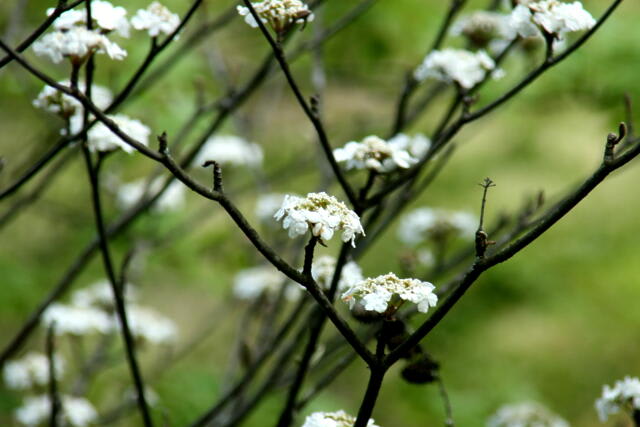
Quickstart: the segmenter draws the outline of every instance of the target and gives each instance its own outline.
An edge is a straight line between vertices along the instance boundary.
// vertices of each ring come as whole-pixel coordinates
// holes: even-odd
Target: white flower
[[[516,33],[510,25],[510,15],[490,11],[478,10],[459,19],[453,24],[450,31],[453,36],[464,36],[472,42],[476,46],[481,47],[490,46],[492,42],[501,41],[511,41],[516,37]]]
[[[257,3],[252,3],[253,7],[263,23],[268,24],[277,32],[283,32],[295,23],[313,22],[314,16],[306,4],[299,0],[265,0]],[[247,7],[237,6],[238,13],[245,18],[245,23],[256,29],[258,25],[250,11]]]
[[[46,111],[67,118],[77,114],[81,114],[82,108],[82,104],[76,99],[69,95],[65,94],[50,86],[45,86],[33,102],[33,105]],[[110,90],[104,87],[93,84],[91,91],[92,101],[98,108],[103,109],[107,108],[112,102],[112,94]],[[78,87],[85,92],[87,84],[82,80],[78,82]],[[65,86],[70,86],[69,80],[64,80],[57,83]]]
[[[470,238],[474,236],[477,229],[477,219],[471,214],[464,212],[452,212],[444,210],[427,208],[418,208],[403,217],[398,230],[398,238],[404,243],[410,245],[416,245],[420,243],[428,237],[438,237],[453,232],[465,238]]]
[[[274,216],[278,221],[282,220],[283,228],[288,230],[289,237],[294,238],[299,235],[304,235],[309,229],[314,236],[326,241],[331,239],[336,231],[342,231],[342,242],[350,241],[355,248],[355,238],[357,234],[365,235],[358,215],[334,197],[322,192],[320,193],[310,193],[304,198],[287,195],[284,200],[282,206]]]
[[[259,195],[256,202],[255,211],[254,211],[257,218],[264,222],[267,222],[272,220],[275,214],[280,208],[284,200],[285,196],[284,194],[274,193],[270,193],[266,194]]]
[[[497,69],[494,61],[482,50],[474,53],[466,50],[447,48],[449,49],[436,50],[427,55],[422,64],[415,70],[414,74],[415,80],[422,81],[428,78],[434,78],[449,83],[455,82],[465,89],[470,89],[485,79],[486,75],[491,72],[493,77],[497,78],[501,77],[501,70]]]
[[[330,413],[328,412],[316,412],[306,417],[305,421],[302,427],[352,427],[357,419],[341,410],[339,411]],[[373,419],[369,419],[366,427],[380,427],[375,424]]]
[[[414,158],[407,150],[408,147],[402,147],[402,141],[398,140],[393,145],[376,136],[368,136],[361,142],[348,142],[344,147],[336,149],[333,152],[336,161],[346,163],[346,169],[365,169],[374,170],[381,173],[389,172],[399,168],[408,168],[413,164],[417,163],[418,159]]]
[[[354,285],[342,295],[342,299],[350,304],[351,309],[358,300],[367,310],[383,313],[388,310],[388,305],[394,295],[402,300],[411,302],[417,304],[418,312],[427,313],[430,307],[435,307],[438,300],[437,296],[434,292],[435,286],[428,282],[423,282],[417,279],[401,279],[392,273],[363,280]]]
[[[94,423],[97,419],[98,415],[92,404],[87,399],[64,395],[61,398],[61,410],[60,417],[63,425],[69,425],[75,427],[83,427]],[[28,426],[36,426],[41,424],[47,420],[50,415],[51,403],[48,395],[43,395],[39,396],[33,396],[25,398],[24,404],[15,411],[15,418],[22,424]]]
[[[127,12],[124,8],[119,6],[115,7],[110,2],[101,0],[93,0],[91,3],[91,9],[92,19],[94,27],[98,27],[101,33],[108,33],[115,30],[120,36],[129,37],[129,32],[130,26],[126,16]],[[57,30],[68,30],[74,27],[85,25],[87,16],[86,9],[72,9],[60,15],[54,22],[53,27]],[[47,11],[47,15],[51,15],[55,9],[50,7]]]
[[[142,179],[120,185],[116,195],[116,200],[119,207],[123,210],[130,208],[140,200],[146,194],[158,192],[164,184],[165,179],[158,178],[149,183],[146,179]],[[164,213],[181,209],[185,203],[185,186],[180,182],[174,180],[155,203],[152,208],[154,212]]]
[[[75,26],[68,30],[49,33],[33,44],[34,53],[40,56],[47,56],[55,63],[59,63],[66,57],[70,58],[77,63],[81,63],[94,53],[106,53],[111,59],[120,60],[125,58],[127,53],[115,43],[110,41],[106,36],[92,30],[88,30],[83,27]]]
[[[155,344],[162,344],[169,343],[176,340],[177,335],[177,328],[174,322],[170,319],[164,316],[152,309],[136,305],[130,305],[126,308],[128,324],[131,331],[134,337]],[[118,318],[115,318],[116,325],[120,325]]]
[[[165,6],[155,0],[145,9],[138,10],[135,16],[131,19],[131,23],[136,30],[147,30],[150,37],[156,37],[163,33],[167,35],[173,33],[180,23],[180,19],[178,15],[170,12]]]
[[[130,154],[134,152],[135,148],[125,142],[101,122],[91,128],[87,134],[88,140],[88,145],[91,151],[111,151],[120,148]],[[118,115],[107,116],[118,126],[121,131],[142,144],[147,145],[151,130],[139,121],[118,113]],[[72,125],[72,132],[74,127]]]
[[[313,279],[317,282],[320,287],[329,290],[336,266],[336,260],[333,256],[321,256],[314,260],[311,271]],[[342,292],[358,283],[364,279],[360,268],[354,261],[349,261],[343,266],[340,278],[338,282],[337,291]]]
[[[606,421],[609,415],[617,413],[621,410],[632,412],[635,410],[640,410],[640,379],[626,376],[623,380],[616,381],[613,387],[606,385],[603,388],[602,396],[596,400],[595,406],[599,417],[602,422]]]
[[[104,312],[98,309],[91,307],[80,307],[54,303],[42,314],[42,321],[47,327],[55,322],[54,330],[57,335],[69,334],[74,335],[81,335],[93,333],[108,333],[112,331],[113,327],[113,323],[110,317]]]
[[[253,300],[264,294],[273,295],[277,294],[283,286],[287,286],[285,293],[285,297],[289,300],[294,300],[298,298],[300,294],[299,287],[294,284],[286,284],[286,279],[280,272],[270,265],[264,265],[250,268],[239,271],[234,277],[233,292],[236,298],[243,300]]]
[[[199,167],[207,161],[215,161],[222,165],[230,165],[256,167],[261,166],[263,159],[263,153],[262,148],[258,145],[247,141],[237,136],[229,135],[222,135],[209,138],[194,161]]]
[[[43,386],[49,383],[49,361],[46,355],[34,352],[29,352],[22,359],[7,361],[3,369],[3,377],[7,387],[11,389],[22,390],[37,386]],[[54,362],[56,378],[60,378],[64,371],[64,364],[62,359],[56,354],[54,357]]]
[[[595,19],[583,7],[579,0],[572,3],[565,3],[555,0],[544,0],[536,2],[530,2],[526,4],[520,4],[515,7],[511,14],[509,24],[513,30],[523,37],[532,37],[540,35],[540,29],[560,39],[567,33],[591,29],[596,23]]]
[[[525,402],[523,403],[507,405],[500,408],[492,417],[487,420],[486,427],[569,427],[569,424],[564,420],[551,412],[540,404],[532,402]]]
[[[70,299],[75,307],[94,307],[113,312],[115,304],[111,283],[106,279],[94,283],[85,288],[74,291]],[[125,290],[125,302],[135,301],[137,294],[133,285],[127,283],[124,288]]]
[[[432,143],[430,139],[423,134],[419,133],[411,137],[403,133],[399,133],[388,141],[388,144],[397,151],[407,151],[413,158],[420,159],[424,157],[431,147]]]

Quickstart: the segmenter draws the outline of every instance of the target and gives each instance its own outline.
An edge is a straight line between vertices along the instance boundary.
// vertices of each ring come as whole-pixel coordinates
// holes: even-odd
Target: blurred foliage
[[[610,178],[552,230],[512,260],[486,273],[428,339],[425,346],[442,365],[442,376],[450,394],[457,426],[479,426],[501,404],[535,399],[578,426],[599,426],[593,404],[603,385],[625,375],[640,375],[639,301],[640,293],[637,232],[640,200],[636,189],[640,171],[636,164]],[[489,193],[489,219],[518,208],[526,196],[543,189],[550,201],[556,200],[592,171],[600,160],[606,135],[624,118],[622,98],[626,92],[640,105],[639,67],[640,3],[628,0],[582,49],[487,118],[468,127],[455,139],[458,149],[447,169],[413,206],[426,205],[477,212],[481,193],[476,184],[488,175],[499,185]],[[230,341],[244,306],[229,299],[232,274],[260,260],[220,208],[191,195],[185,213],[145,216],[113,244],[118,260],[136,239],[155,237],[200,217],[169,243],[153,249],[133,277],[148,301],[179,322],[184,343],[210,324],[219,324],[212,335],[158,377],[152,386],[160,395],[158,417],[166,416],[171,425],[185,425],[210,405],[220,389]],[[380,1],[368,13],[324,46],[328,85],[324,104],[327,125],[334,145],[376,133],[385,135],[404,74],[420,62],[435,34],[447,2],[408,0]],[[37,203],[30,207],[1,233],[0,344],[4,344],[94,233],[89,197],[79,156]],[[268,50],[259,33],[237,20],[208,39],[145,94],[125,106],[124,111],[151,126],[155,133],[174,135],[195,107],[196,93],[211,101],[224,92],[213,68],[226,67],[232,84],[243,84]],[[225,125],[224,133],[241,131],[264,146],[266,153],[265,173],[276,191],[303,193],[314,190],[313,132],[278,73]],[[42,85],[14,64],[0,71],[0,152],[8,164],[0,179],[4,187],[56,139],[60,123],[30,105]],[[390,372],[373,417],[386,427],[442,425],[444,417],[437,387],[404,384],[396,367]],[[366,383],[367,371],[358,361],[305,411],[344,409],[355,414]],[[40,22],[52,1],[6,0],[0,3],[0,35],[14,44]],[[99,59],[97,81],[112,88],[121,87],[147,50],[145,35],[137,34],[122,43],[130,53],[124,64]],[[366,275],[372,276],[396,269],[400,245],[391,229],[361,261]],[[123,358],[90,389],[90,396],[114,404],[128,384]],[[108,161],[106,172],[127,181],[142,176],[155,166],[140,157],[118,154]],[[252,212],[255,194],[241,189],[253,186],[254,178],[240,170],[225,171],[225,186],[246,212]],[[482,90],[480,103],[494,98],[531,68],[531,60],[517,55],[505,64],[508,77]],[[244,425],[259,427],[275,417],[283,402],[281,394],[273,394]],[[11,411],[20,402],[16,394],[0,388],[0,425],[11,425]],[[431,131],[448,101],[443,96],[440,103],[412,127],[410,132]],[[358,2],[351,0],[327,3],[321,20],[329,24]],[[310,60],[306,56],[292,67],[307,93],[311,93]],[[194,23],[217,16],[234,2],[206,2]],[[75,289],[102,277],[101,265],[96,258],[76,282]],[[67,70],[27,53],[27,57],[58,79],[65,78]],[[609,1],[585,1],[586,7],[598,17]],[[122,378],[120,389],[101,387],[106,378]],[[166,1],[171,10],[184,12],[187,1]],[[44,348],[42,332],[31,338],[29,348]],[[131,13],[147,3],[136,0],[123,3]],[[142,360],[149,367],[159,356],[148,349]],[[107,194],[107,217],[113,219],[118,213]],[[313,37],[313,23],[294,39]],[[194,136],[207,125],[208,117],[192,129]],[[121,425],[138,425],[135,413]],[[339,244],[331,242],[328,252],[335,252]],[[484,3],[471,1],[469,10]]]

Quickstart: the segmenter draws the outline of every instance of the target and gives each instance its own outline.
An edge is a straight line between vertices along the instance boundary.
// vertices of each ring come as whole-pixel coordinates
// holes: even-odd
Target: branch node
[[[311,111],[317,119],[320,115],[320,96],[319,94],[315,94],[310,97],[310,103]]]
[[[618,134],[613,133],[609,133],[607,137],[604,155],[604,163],[607,165],[611,165],[615,160],[615,149],[616,145],[622,141],[625,137],[627,133],[627,128],[625,123],[621,122],[618,130]]]
[[[168,147],[167,134],[165,130],[162,134],[157,137],[159,144],[159,151],[161,155],[167,156],[168,154]]]
[[[220,165],[217,161],[207,161],[201,166],[207,168],[205,167],[213,166],[213,189],[214,191],[222,193],[223,191],[222,175],[222,171]]]
[[[486,177],[483,182],[479,184],[483,189],[483,196],[481,206],[481,210],[479,226],[476,232],[475,241],[476,256],[479,258],[484,258],[488,246],[495,244],[496,242],[488,239],[488,234],[484,231],[483,226],[487,195],[489,188],[497,186],[490,178]]]

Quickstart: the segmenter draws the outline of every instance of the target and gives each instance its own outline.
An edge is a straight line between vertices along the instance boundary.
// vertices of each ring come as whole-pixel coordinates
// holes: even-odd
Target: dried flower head
[[[569,424],[564,420],[551,412],[543,406],[534,402],[526,402],[522,403],[506,405],[500,408],[487,422],[487,427],[524,427],[529,426],[552,427],[569,427]]]
[[[408,301],[417,304],[418,311],[426,313],[430,307],[435,307],[438,300],[437,296],[434,292],[435,286],[428,282],[424,282],[417,279],[401,279],[392,273],[363,280],[353,286],[342,295],[342,299],[350,304],[351,309],[357,301],[362,304],[366,310],[374,311],[380,313],[385,313],[389,307],[389,304],[394,296],[403,301]]]
[[[263,23],[270,25],[276,33],[285,33],[293,24],[313,21],[314,16],[306,4],[299,0],[265,0],[260,2],[252,3],[253,7]],[[240,15],[244,17],[246,23],[254,28],[259,27],[248,7],[238,6],[237,10]]]
[[[423,62],[414,72],[414,76],[417,81],[422,81],[428,78],[434,78],[449,83],[455,83],[465,89],[470,89],[485,79],[486,76],[489,72],[493,78],[500,78],[503,74],[502,70],[497,68],[494,60],[490,57],[482,50],[474,53],[466,50],[449,48],[434,51],[427,55]]]
[[[404,139],[396,137],[395,143],[388,142],[376,136],[368,136],[361,142],[350,141],[342,148],[335,149],[333,153],[337,162],[345,163],[346,169],[367,169],[376,171],[380,173],[385,173],[390,172],[399,168],[408,168],[413,164],[417,163],[418,159],[414,157],[409,153],[407,143]]]
[[[326,241],[331,239],[336,231],[342,231],[342,242],[350,241],[355,248],[355,239],[357,234],[365,235],[360,220],[356,213],[348,208],[344,203],[339,201],[334,197],[322,192],[319,193],[309,193],[305,198],[287,195],[284,200],[282,206],[274,216],[278,221],[282,220],[283,228],[288,230],[289,237],[293,238],[299,235],[304,235],[309,229],[314,236]]]
[[[602,422],[606,421],[609,415],[618,413],[621,410],[630,413],[636,410],[640,410],[640,379],[626,376],[623,380],[616,381],[615,386],[604,385],[601,397],[595,401],[595,406],[599,417]]]
[[[336,412],[316,412],[306,417],[305,421],[302,427],[353,427],[356,420],[353,416],[349,415],[345,412],[341,410]],[[374,419],[370,419],[367,424],[367,427],[380,427],[375,424]]]
[[[150,37],[156,37],[163,33],[168,35],[174,32],[180,23],[180,19],[178,15],[173,13],[163,5],[155,0],[145,9],[141,9],[132,17],[131,22],[132,26],[137,30],[147,30]]]

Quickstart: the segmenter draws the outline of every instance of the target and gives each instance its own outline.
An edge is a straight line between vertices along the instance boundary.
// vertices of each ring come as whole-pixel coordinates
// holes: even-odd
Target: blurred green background
[[[640,168],[635,162],[612,176],[562,221],[518,256],[484,275],[425,343],[442,367],[442,376],[450,394],[456,426],[478,426],[502,404],[530,400],[541,402],[576,426],[600,426],[593,405],[603,385],[627,375],[640,376],[640,266],[638,250]],[[639,2],[627,0],[607,23],[581,50],[489,116],[467,127],[455,140],[460,149],[434,185],[414,204],[477,212],[480,198],[478,183],[488,175],[498,184],[490,193],[488,217],[494,220],[502,211],[513,212],[527,197],[542,189],[553,202],[597,168],[606,137],[624,117],[623,94],[640,104]],[[141,289],[145,302],[173,318],[181,329],[179,348],[206,327],[216,325],[213,332],[195,350],[165,370],[152,386],[161,397],[155,412],[171,426],[184,426],[209,406],[220,389],[230,341],[245,305],[230,298],[233,274],[259,260],[220,208],[190,195],[184,212],[145,216],[113,243],[115,255],[121,258],[133,242],[184,227],[170,243],[150,250],[131,278]],[[325,122],[334,146],[372,134],[386,135],[404,74],[418,64],[433,39],[447,1],[381,0],[364,16],[325,45],[327,86],[324,100]],[[43,196],[0,232],[0,343],[2,347],[94,234],[89,192],[80,155],[76,157]],[[237,19],[209,38],[144,95],[127,104],[122,111],[145,122],[157,134],[164,130],[173,136],[195,108],[196,94],[212,101],[225,91],[214,71],[223,65],[233,85],[245,82],[268,49],[260,34]],[[223,133],[240,133],[265,147],[265,171],[275,191],[302,193],[315,190],[317,176],[308,144],[314,141],[312,129],[277,72],[225,126]],[[0,71],[0,153],[7,162],[0,181],[3,188],[54,142],[61,123],[30,105],[43,85],[13,64]],[[443,426],[444,415],[437,387],[407,385],[394,368],[388,375],[373,417],[383,427]],[[340,409],[356,413],[368,374],[358,361],[305,411]],[[6,0],[0,3],[0,34],[13,45],[37,25],[53,2]],[[97,82],[115,90],[122,86],[148,49],[145,34],[136,34],[120,43],[130,54],[122,64],[98,58]],[[114,405],[127,385],[125,358],[98,377],[89,395],[101,411]],[[369,277],[397,269],[400,245],[392,228],[360,262]],[[250,216],[256,196],[251,175],[240,169],[224,172],[229,193]],[[149,160],[119,153],[107,162],[107,173],[127,181],[141,177],[155,167]],[[496,97],[531,67],[531,61],[518,53],[505,63],[506,79],[490,83],[481,93],[480,103]],[[282,393],[271,394],[245,426],[269,426],[283,404]],[[448,102],[444,95],[409,131],[430,133]],[[11,411],[20,403],[20,395],[0,387],[0,425],[12,425]],[[357,1],[326,1],[322,19],[330,25]],[[206,1],[193,24],[217,16],[234,3],[229,1]],[[305,56],[292,67],[307,94],[312,92],[310,57]],[[97,257],[74,284],[74,290],[104,276]],[[27,53],[28,58],[58,79],[65,78],[67,70]],[[144,368],[149,370],[163,355],[151,348],[143,351]],[[610,2],[591,0],[583,3],[597,18]],[[42,331],[30,339],[28,348],[44,349]],[[119,213],[106,192],[107,217],[112,220]],[[184,13],[187,1],[165,2],[173,11]],[[135,1],[119,2],[132,13],[147,2]],[[313,38],[313,23],[293,38]],[[120,425],[139,425],[136,413],[122,420]],[[607,425],[627,425],[623,416],[611,419]],[[326,252],[335,253],[340,245],[333,240]],[[196,125],[194,135],[207,124],[208,118]],[[460,46],[462,41],[449,38],[447,45]],[[484,4],[471,1],[468,11]]]

